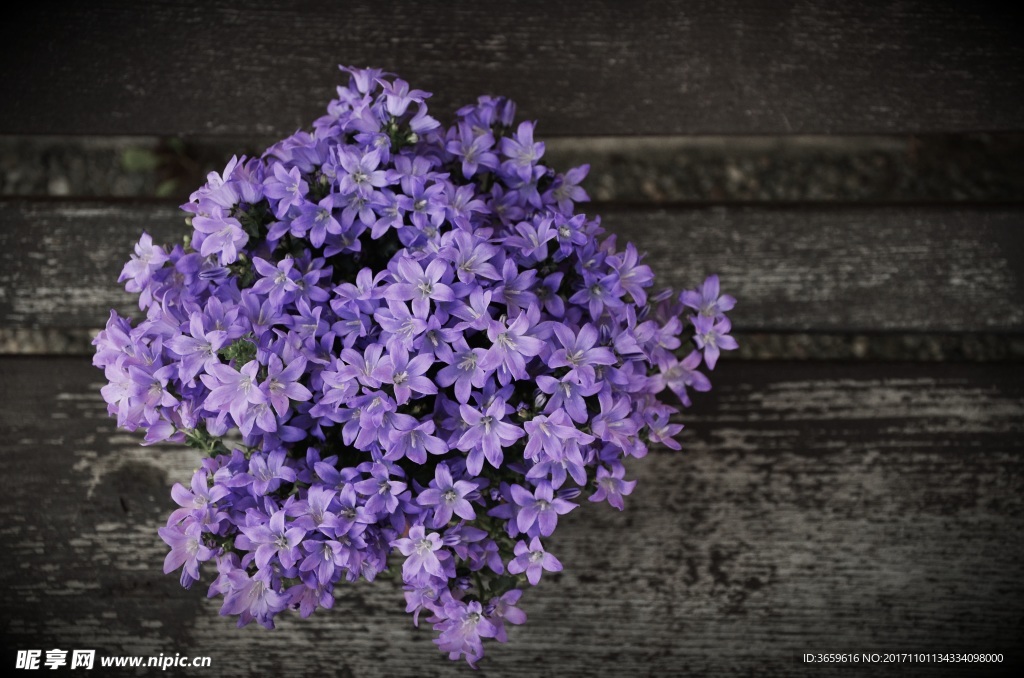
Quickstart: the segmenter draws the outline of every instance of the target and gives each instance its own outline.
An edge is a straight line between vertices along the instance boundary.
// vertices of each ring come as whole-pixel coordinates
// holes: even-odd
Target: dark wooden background
[[[529,619],[503,647],[491,642],[480,675],[962,675],[979,671],[966,665],[806,666],[802,653],[1003,653],[1007,663],[980,671],[995,674],[1021,662],[1024,634],[1024,364],[1015,350],[996,351],[996,360],[916,360],[912,352],[872,350],[871,346],[911,346],[924,335],[958,346],[980,337],[1012,350],[1024,333],[1024,213],[1019,195],[999,200],[738,203],[716,199],[658,205],[638,194],[594,205],[609,229],[643,248],[661,281],[690,286],[714,271],[740,300],[733,322],[748,351],[721,361],[712,391],[684,416],[683,453],[659,449],[629,468],[639,484],[624,513],[589,504],[568,517],[551,546],[566,567],[524,597]],[[1009,134],[1024,132],[1024,49],[1016,16],[976,3],[932,2],[695,2],[427,3],[136,2],[100,1],[72,5],[39,1],[14,11],[0,31],[0,135],[92,140],[138,135],[248,144],[308,126],[334,92],[338,63],[380,66],[435,94],[431,111],[440,116],[486,91],[514,97],[522,117],[540,121],[538,136],[585,148],[597,136],[630,152],[622,136],[645,135],[667,143],[703,135],[858,140],[862,135]],[[0,500],[0,641],[12,668],[15,649],[96,649],[100,655],[209,655],[214,667],[183,675],[469,676],[435,651],[430,630],[413,630],[397,583],[344,587],[334,608],[307,620],[284,618],[279,630],[235,629],[200,585],[186,592],[160,570],[166,548],[155,532],[173,506],[168,487],[187,479],[197,460],[187,448],[139,446],[137,437],[116,430],[98,393],[102,380],[82,342],[59,354],[16,348],[0,358],[0,469],[6,482]],[[0,327],[10,336],[80,335],[103,325],[108,308],[134,305],[114,281],[140,230],[175,239],[183,224],[170,200],[18,197],[0,199]],[[869,343],[843,361],[813,350],[820,337]],[[812,350],[786,350],[796,336]]]

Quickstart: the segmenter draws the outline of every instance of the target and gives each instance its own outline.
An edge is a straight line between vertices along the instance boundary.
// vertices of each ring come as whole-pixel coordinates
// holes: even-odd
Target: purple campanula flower
[[[461,123],[449,137],[446,148],[452,154],[461,158],[463,176],[470,179],[481,166],[491,170],[497,169],[499,165],[498,156],[491,150],[495,143],[493,135],[489,132],[478,133],[472,126],[466,123]]]
[[[553,458],[557,458],[565,445],[571,441],[575,441],[579,444],[587,444],[593,441],[594,437],[577,429],[568,415],[564,410],[555,410],[550,417],[543,415],[536,416],[524,424],[528,439],[523,455],[527,459],[535,459],[542,449]]]
[[[241,425],[252,405],[266,403],[266,396],[258,387],[256,382],[259,366],[256,360],[251,360],[239,370],[217,363],[207,366],[205,374],[201,375],[201,381],[211,390],[205,401],[205,406],[217,410],[228,410],[237,425]]]
[[[516,516],[516,525],[519,531],[524,533],[545,536],[550,536],[553,532],[557,523],[557,516],[565,514],[575,509],[577,505],[555,496],[552,487],[548,482],[542,481],[536,487],[532,493],[519,485],[511,485],[511,492],[513,500],[519,507]]]
[[[631,295],[636,304],[642,306],[647,303],[647,296],[644,288],[650,286],[655,278],[649,266],[638,264],[641,257],[632,243],[628,243],[624,252],[608,257],[608,263],[617,273],[619,286],[627,293]]]
[[[441,439],[433,435],[435,431],[435,425],[433,421],[419,423],[415,418],[409,417],[412,421],[410,427],[394,427],[389,434],[390,449],[384,458],[391,460],[396,460],[404,457],[417,464],[423,464],[427,462],[428,454],[440,455],[449,452],[448,445]]]
[[[423,156],[400,155],[394,159],[394,169],[390,170],[387,178],[390,183],[398,182],[402,193],[407,196],[421,193],[434,164],[431,158]]]
[[[293,360],[291,364],[285,367],[278,355],[270,355],[267,371],[267,377],[261,386],[265,391],[267,398],[279,416],[284,416],[289,407],[289,400],[302,401],[309,401],[312,397],[312,393],[304,386],[298,382],[305,370],[307,363],[306,359],[300,356]]]
[[[484,369],[492,370],[502,365],[514,379],[523,379],[527,378],[526,367],[526,359],[538,355],[544,347],[543,342],[530,334],[531,325],[527,312],[521,312],[511,324],[500,321],[492,321],[487,328],[488,338],[492,343],[484,362]]]
[[[437,387],[433,381],[424,376],[433,363],[432,357],[427,354],[418,355],[410,359],[407,351],[399,345],[378,362],[372,373],[374,378],[384,384],[391,384],[394,391],[396,402],[401,405],[409,401],[413,393],[427,395],[437,393]]]
[[[603,386],[597,382],[587,385],[580,384],[567,374],[560,380],[547,375],[541,375],[537,377],[538,388],[543,392],[551,396],[547,401],[544,411],[550,414],[563,407],[572,420],[578,423],[585,423],[589,417],[585,398],[597,394]]]
[[[397,508],[399,501],[397,495],[404,491],[407,486],[404,482],[392,480],[388,466],[378,463],[373,465],[371,473],[371,478],[355,483],[354,487],[359,493],[369,497],[366,503],[366,510],[375,513],[385,512],[390,514]]]
[[[711,390],[711,384],[707,377],[696,369],[702,361],[702,357],[700,351],[694,350],[687,357],[680,361],[674,361],[664,370],[653,378],[656,385],[656,391],[668,386],[680,399],[684,406],[690,406],[690,400],[687,393],[687,387],[699,392],[705,392]]]
[[[438,259],[431,261],[424,270],[417,261],[404,257],[398,260],[394,271],[396,280],[385,292],[385,298],[400,301],[412,300],[413,311],[418,314],[427,312],[430,300],[439,301],[453,301],[455,297],[451,287],[443,281],[450,278],[445,263]]]
[[[406,212],[412,225],[422,231],[426,231],[429,227],[438,228],[443,222],[447,206],[444,199],[444,184],[435,183],[429,186],[414,184],[411,195],[399,195],[397,199],[399,207]]]
[[[503,166],[506,172],[518,175],[520,179],[527,180],[531,178],[534,164],[544,154],[545,146],[543,142],[533,142],[534,123],[525,120],[518,127],[516,133],[513,137],[506,137],[501,140],[500,149],[501,153],[509,159]]]
[[[715,318],[701,315],[693,319],[693,323],[696,334],[694,338],[698,346],[704,352],[704,360],[710,370],[714,368],[720,354],[720,350],[733,350],[739,347],[736,340],[728,334],[731,329],[731,324],[727,317],[715,323]]]
[[[295,480],[295,471],[286,464],[286,455],[283,449],[271,452],[265,459],[262,455],[254,455],[250,460],[248,471],[252,479],[253,490],[258,494],[264,495],[275,490],[280,486],[282,481],[290,482]]]
[[[729,295],[720,295],[720,283],[717,275],[712,275],[705,280],[700,291],[686,290],[680,293],[679,300],[685,305],[698,311],[699,315],[714,319],[723,317],[726,312],[732,310],[736,302],[735,298]]]
[[[595,327],[589,323],[582,326],[577,334],[563,325],[557,324],[553,325],[553,331],[562,347],[554,350],[548,360],[548,365],[553,368],[570,367],[567,376],[581,384],[593,384],[596,378],[594,365],[614,365],[617,361],[613,352],[606,347],[596,346],[599,336]]]
[[[144,232],[135,248],[135,253],[124,267],[117,282],[125,282],[127,291],[140,294],[140,307],[145,308],[150,305],[152,298],[150,286],[154,273],[159,270],[168,259],[168,255],[163,247],[153,245],[151,236]]]
[[[588,499],[593,502],[597,502],[605,500],[620,511],[624,509],[623,496],[631,494],[637,481],[623,481],[623,477],[625,470],[621,464],[615,463],[610,473],[604,466],[599,466],[597,470],[597,489]]]
[[[219,210],[208,216],[195,216],[192,220],[192,225],[197,233],[203,235],[202,242],[200,246],[200,254],[205,257],[216,254],[221,265],[227,265],[236,261],[238,257],[238,249],[245,246],[248,242],[249,236],[242,228],[241,224],[236,218],[224,215]]]
[[[510,410],[502,399],[496,398],[488,407],[484,413],[466,404],[461,405],[459,410],[467,429],[459,439],[457,445],[458,449],[468,452],[467,461],[467,468],[472,475],[479,475],[485,458],[494,468],[500,468],[503,457],[502,447],[509,445],[525,435],[524,430],[503,420]]]
[[[345,149],[338,151],[338,163],[345,172],[339,172],[339,190],[342,194],[357,193],[364,198],[370,198],[374,188],[380,188],[387,185],[386,172],[378,169],[381,160],[379,150],[372,150],[365,154],[351,150]]]
[[[194,582],[199,580],[199,564],[213,558],[214,551],[202,543],[202,532],[200,523],[192,521],[183,526],[163,527],[158,529],[158,535],[172,548],[165,558],[163,572],[167,574],[182,567],[181,581],[184,587],[188,588]]]
[[[189,516],[196,518],[198,522],[205,523],[212,505],[229,495],[231,491],[222,485],[214,483],[213,487],[208,487],[208,476],[205,470],[198,470],[193,476],[189,490],[179,483],[173,485],[171,491],[172,498],[181,508],[173,511],[168,520],[168,524],[176,524],[184,520]]]
[[[506,304],[509,315],[514,315],[533,304],[537,303],[537,297],[532,291],[536,278],[536,271],[532,269],[519,270],[512,258],[510,258],[505,261],[501,273],[502,278],[494,290],[494,301]]]
[[[507,642],[507,634],[504,627],[504,622],[519,625],[524,624],[527,620],[527,616],[517,605],[523,593],[520,589],[512,589],[498,598],[493,598],[488,608],[494,608],[491,613],[492,621],[498,627],[498,632],[495,636],[496,641],[503,643]]]
[[[333,528],[335,515],[329,510],[338,491],[319,485],[313,485],[309,489],[306,499],[295,502],[289,511],[290,514],[296,516],[295,525],[311,532],[326,527]]]
[[[442,543],[438,534],[433,532],[426,534],[423,525],[418,525],[411,528],[408,537],[396,540],[391,544],[406,557],[403,567],[403,578],[406,582],[413,583],[421,581],[424,574],[432,575],[444,579],[448,578],[440,559],[449,555],[442,550]]]
[[[563,566],[556,558],[544,550],[538,537],[533,537],[528,547],[523,540],[518,541],[514,549],[515,558],[509,564],[508,568],[510,573],[517,574],[525,572],[531,585],[538,585],[543,570],[554,572],[562,571]]]
[[[452,263],[458,278],[462,283],[471,284],[475,282],[478,275],[493,280],[501,277],[492,262],[499,249],[469,232],[460,230],[453,233],[446,252],[442,252]]]
[[[615,311],[623,306],[621,299],[622,289],[618,282],[618,273],[610,273],[602,276],[584,275],[584,287],[571,296],[569,302],[576,304],[587,305],[592,319],[599,320],[606,308]]]
[[[271,517],[267,524],[251,526],[240,526],[240,530],[255,548],[255,563],[260,570],[266,569],[272,557],[277,556],[284,567],[289,568],[293,567],[301,556],[297,548],[306,534],[306,530],[293,524],[289,528],[285,521],[286,517],[285,511],[279,509]]]
[[[574,203],[589,201],[589,196],[579,185],[589,172],[590,166],[585,164],[569,170],[557,179],[552,189],[552,196],[556,203],[560,212],[564,215],[571,216],[573,212]]]
[[[261,258],[254,256],[253,263],[261,278],[253,285],[252,290],[258,294],[269,295],[270,302],[275,306],[280,307],[284,304],[294,300],[299,289],[298,280],[300,279],[299,272],[294,268],[295,260],[290,257],[285,257],[275,266]]]
[[[470,294],[467,301],[459,301],[452,305],[451,311],[452,315],[465,321],[456,324],[453,329],[457,331],[464,331],[468,329],[485,330],[490,326],[493,319],[489,311],[493,293],[489,290],[485,291],[476,287]]]
[[[331,581],[341,558],[341,544],[335,540],[305,540],[302,545],[308,554],[299,565],[299,571],[304,572],[313,572],[320,583],[327,583]]]
[[[269,581],[270,573],[262,571],[250,577],[246,571],[239,568],[231,571],[227,576],[230,588],[225,594],[221,614],[234,614],[240,616],[240,624],[255,620],[267,628],[273,628],[272,616],[286,607],[287,599],[275,590]]]
[[[300,237],[308,233],[310,243],[315,247],[322,247],[329,235],[341,235],[345,229],[336,217],[334,212],[336,203],[339,202],[336,196],[332,194],[324,197],[316,204],[305,202],[299,206],[300,214],[292,220],[290,231],[293,235]]]
[[[480,348],[468,349],[453,355],[451,363],[439,371],[436,378],[439,386],[446,387],[454,385],[456,398],[460,404],[468,403],[473,388],[482,389],[489,373],[480,366],[487,356],[486,350]]]
[[[396,79],[392,82],[380,80],[386,97],[386,109],[391,116],[400,117],[404,115],[408,106],[414,103],[423,103],[430,94],[421,90],[411,89],[406,81],[400,79]]]
[[[208,594],[223,596],[222,613],[272,628],[275,616],[289,608],[304,616],[332,604],[339,581],[374,580],[401,552],[407,610],[415,617],[425,611],[442,651],[473,664],[483,656],[483,639],[507,640],[506,626],[523,623],[522,590],[561,566],[541,545],[581,495],[621,508],[636,482],[624,480],[624,457],[642,457],[652,444],[678,449],[677,407],[659,402],[671,391],[687,406],[692,392],[711,388],[700,363],[714,367],[721,351],[735,347],[726,313],[736,304],[711,275],[697,291],[653,291],[653,273],[636,247],[605,234],[599,218],[576,213],[587,165],[562,173],[541,164],[546,148],[534,138],[534,123],[516,121],[511,100],[482,96],[442,129],[426,105],[429,95],[383,71],[344,67],[349,80],[310,130],[299,130],[253,158],[234,158],[181,206],[193,226],[182,244],[161,247],[144,233],[119,278],[146,314],[136,321],[113,314],[95,340],[94,364],[107,376],[101,394],[121,428],[141,431],[143,443],[186,441],[203,455],[190,487],[173,486],[174,511],[160,533],[169,546],[166,564],[189,586],[209,559],[218,569]]]
[[[267,178],[264,184],[264,191],[265,195],[277,201],[275,213],[279,218],[283,218],[286,214],[289,207],[301,205],[309,190],[307,182],[303,179],[297,166],[287,170],[281,164],[274,164],[272,176]]]
[[[650,406],[645,413],[645,419],[649,428],[649,438],[651,442],[656,444],[660,443],[671,449],[680,450],[682,446],[673,438],[685,427],[681,424],[671,423],[669,418],[674,410],[666,406]]]
[[[441,631],[439,637],[434,641],[442,651],[449,653],[450,659],[454,660],[464,655],[468,663],[475,668],[474,662],[480,659],[483,654],[481,638],[494,637],[497,633],[497,627],[484,616],[481,603],[476,600],[467,604],[453,599],[444,606],[445,620],[434,625],[435,630]]]
[[[380,327],[388,333],[388,349],[399,347],[407,351],[412,349],[417,343],[419,338],[426,330],[429,307],[415,307],[410,311],[409,305],[404,302],[388,299],[385,307],[379,308],[374,312],[373,317]]]
[[[464,480],[454,481],[447,465],[443,462],[437,465],[435,472],[435,478],[431,487],[420,492],[417,501],[421,506],[434,507],[434,515],[432,526],[436,529],[441,529],[451,520],[453,513],[466,520],[474,520],[476,516],[472,504],[465,498],[477,489],[474,484]]]

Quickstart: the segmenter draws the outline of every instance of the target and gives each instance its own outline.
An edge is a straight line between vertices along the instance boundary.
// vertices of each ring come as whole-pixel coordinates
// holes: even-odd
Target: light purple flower
[[[423,581],[422,576],[426,574],[441,578],[448,578],[441,563],[441,557],[448,555],[441,550],[443,545],[438,534],[433,532],[426,534],[422,524],[412,527],[407,538],[398,539],[392,542],[392,546],[398,549],[406,558],[403,567],[403,579],[407,582],[416,582]]]
[[[516,517],[516,526],[520,532],[536,535],[538,533],[542,536],[550,536],[556,527],[558,515],[563,515],[575,509],[577,505],[554,495],[554,491],[549,483],[542,481],[537,486],[532,493],[528,490],[518,485],[511,485],[512,498],[519,508]]]
[[[476,490],[476,486],[472,483],[462,480],[454,481],[447,464],[441,462],[435,470],[435,478],[431,487],[420,492],[417,501],[421,506],[434,507],[434,515],[432,525],[435,529],[441,529],[451,520],[453,513],[466,520],[474,520],[476,515],[472,505],[466,497]]]
[[[735,298],[729,295],[720,295],[720,283],[717,275],[711,275],[704,282],[700,291],[686,290],[680,293],[679,298],[683,304],[698,311],[699,315],[714,319],[722,317],[727,312],[733,309],[736,302]]]
[[[607,500],[609,504],[620,510],[624,510],[623,496],[631,494],[637,482],[623,480],[625,469],[621,464],[615,463],[610,473],[604,466],[598,466],[596,480],[597,490],[589,497],[589,501],[596,502]]]
[[[502,448],[511,444],[526,434],[522,429],[503,420],[510,410],[503,399],[496,398],[488,407],[484,413],[466,404],[460,405],[459,412],[467,428],[457,442],[458,449],[468,452],[467,461],[467,468],[472,475],[479,475],[485,458],[494,468],[500,468],[503,458]]]
[[[694,338],[699,348],[703,350],[705,362],[710,370],[715,368],[721,350],[733,350],[739,347],[736,340],[728,334],[731,330],[731,324],[727,317],[715,323],[715,318],[702,315],[692,319],[696,334]]]
[[[508,569],[511,574],[517,574],[525,572],[530,585],[538,585],[543,570],[554,572],[562,571],[563,567],[559,560],[544,550],[538,537],[533,537],[528,547],[523,540],[518,541],[514,548],[515,558],[508,564]]]

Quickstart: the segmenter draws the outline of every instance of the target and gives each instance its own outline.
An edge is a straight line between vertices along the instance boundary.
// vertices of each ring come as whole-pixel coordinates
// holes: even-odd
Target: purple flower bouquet
[[[526,621],[519,606],[522,589],[563,566],[547,548],[561,516],[575,509],[580,498],[621,508],[636,483],[625,479],[624,457],[644,457],[651,442],[677,449],[675,407],[656,398],[667,389],[688,407],[688,390],[706,391],[720,350],[736,348],[725,313],[735,304],[712,275],[699,290],[651,294],[654,274],[631,243],[619,249],[613,235],[603,239],[599,220],[576,212],[588,166],[560,173],[540,163],[545,151],[530,122],[515,123],[513,102],[487,96],[459,110],[448,129],[428,114],[426,93],[380,71],[343,68],[351,80],[309,132],[298,132],[272,146],[259,158],[234,158],[183,206],[191,230],[182,243],[165,249],[144,234],[120,277],[147,315],[138,325],[114,313],[96,338],[94,363],[107,377],[101,392],[121,428],[145,431],[145,443],[188,443],[204,456],[188,487],[176,483],[170,494],[179,506],[158,534],[170,545],[164,571],[180,570],[183,587],[198,581],[203,563],[217,570],[209,594],[223,596],[222,614],[271,628],[276,614],[294,608],[303,616],[332,605],[339,582],[374,578],[400,564],[408,612],[433,624],[440,650],[472,664],[483,656],[482,638],[505,642],[507,625]]]

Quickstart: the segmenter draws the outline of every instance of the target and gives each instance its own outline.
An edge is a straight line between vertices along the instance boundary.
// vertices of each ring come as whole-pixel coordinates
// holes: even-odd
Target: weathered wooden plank
[[[683,454],[660,449],[630,465],[630,475],[640,480],[623,513],[590,503],[568,516],[549,546],[566,567],[523,599],[530,618],[506,646],[493,645],[481,675],[523,676],[720,675],[795,675],[803,652],[1003,652],[1008,666],[1020,662],[1024,625],[1024,366],[962,366],[725,363],[716,371],[716,387],[686,419]],[[202,585],[183,592],[174,577],[160,574],[164,549],[155,532],[172,506],[168,485],[187,478],[196,461],[192,451],[163,446],[141,449],[133,436],[116,432],[97,393],[102,376],[82,359],[0,359],[0,425],[5,433],[0,472],[10,481],[0,504],[0,589],[4,594],[0,644],[8,649],[94,648],[102,655],[205,654],[213,659],[212,675],[442,676],[453,671],[430,643],[430,631],[411,628],[395,583],[346,588],[335,607],[304,621],[285,618],[278,632],[236,628],[217,614]],[[900,667],[908,675],[964,675],[960,664]],[[810,676],[850,676],[849,665],[815,666]],[[857,675],[892,675],[890,667],[859,665]]]
[[[47,134],[281,134],[309,124],[324,106],[338,80],[337,63],[379,66],[399,73],[413,85],[436,93],[435,110],[443,115],[487,92],[516,98],[525,117],[541,120],[543,134],[869,133],[1020,129],[1024,110],[1018,93],[1024,86],[1024,50],[1011,9],[999,10],[990,3],[872,2],[819,3],[812,0],[748,0],[727,4],[706,0],[677,3],[666,0],[506,3],[452,2],[430,10],[404,3],[387,6],[365,0],[319,4],[166,2],[140,4],[123,0],[87,3],[37,2],[22,6],[7,23],[0,62],[0,132]]]
[[[1018,203],[1024,192],[1024,132],[929,135],[783,136],[595,136],[545,137],[544,165],[562,169],[587,164],[591,167],[584,185],[595,201],[670,205],[685,202],[745,202],[944,203]],[[211,171],[221,171],[231,155],[258,155],[277,139],[207,136],[187,138],[0,135],[0,196],[32,198],[48,197],[75,198],[112,197],[144,199],[163,197],[183,203]]]
[[[877,331],[881,330],[1021,332],[1024,320],[1024,211],[1012,208],[939,208],[935,207],[835,208],[718,207],[695,209],[601,209],[607,229],[650,253],[647,260],[664,286],[693,286],[713,271],[720,274],[725,287],[741,300],[732,317],[738,330]],[[165,204],[16,202],[0,202],[0,323],[10,327],[89,328],[103,326],[111,306],[128,313],[136,301],[116,285],[118,273],[142,230],[150,232],[156,241],[177,242],[185,230],[180,212]]]

